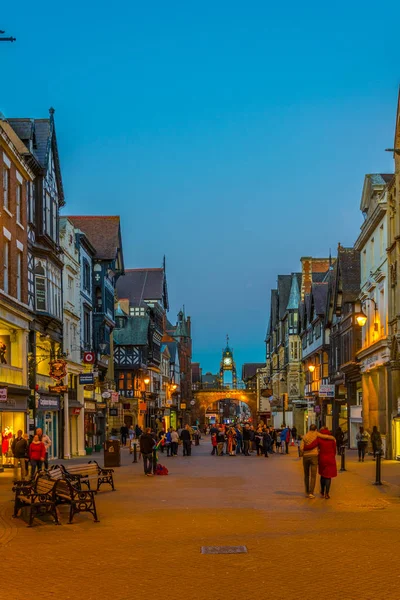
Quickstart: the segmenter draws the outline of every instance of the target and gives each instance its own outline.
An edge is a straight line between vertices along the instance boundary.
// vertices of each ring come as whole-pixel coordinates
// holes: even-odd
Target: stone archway
[[[250,410],[252,416],[253,422],[256,422],[257,416],[257,397],[255,392],[250,392],[246,390],[240,390],[234,389],[230,390],[212,389],[203,390],[193,391],[193,395],[196,402],[196,407],[198,410],[201,423],[205,423],[205,417],[207,409],[209,406],[217,402],[225,400],[230,400],[238,402],[241,401],[247,404]]]

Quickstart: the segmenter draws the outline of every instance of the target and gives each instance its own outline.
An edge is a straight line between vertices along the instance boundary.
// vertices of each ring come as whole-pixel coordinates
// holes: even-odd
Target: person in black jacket
[[[249,425],[246,424],[244,428],[242,433],[243,437],[243,442],[244,446],[243,451],[245,456],[249,456],[250,440],[250,432]]]
[[[21,479],[24,480],[27,474],[27,470],[26,467],[28,455],[27,456],[28,447],[28,443],[26,439],[24,439],[22,430],[18,430],[17,436],[13,441],[11,447],[14,457],[15,461],[15,465],[17,468],[19,460],[21,467]]]
[[[140,451],[143,458],[144,472],[146,476],[153,476],[152,470],[153,464],[153,449],[156,443],[152,434],[151,428],[147,428],[145,433],[141,435],[139,440],[140,446]]]
[[[190,430],[188,425],[186,425],[184,429],[181,431],[180,438],[182,440],[183,444],[183,456],[191,456],[191,439]]]
[[[122,425],[120,429],[121,441],[122,446],[126,446],[126,444],[127,438],[129,434],[129,430],[125,423],[124,425]]]

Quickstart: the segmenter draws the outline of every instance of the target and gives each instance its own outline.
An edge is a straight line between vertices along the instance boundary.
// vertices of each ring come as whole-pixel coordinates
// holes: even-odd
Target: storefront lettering
[[[7,398],[8,398],[7,394],[8,390],[7,386],[1,386],[0,389],[0,402],[7,402]]]
[[[59,410],[60,406],[60,403],[59,398],[56,398],[40,396],[38,400],[38,408],[48,409],[51,408],[55,410]]]
[[[47,309],[46,286],[46,278],[40,275],[35,275],[35,290],[36,310],[45,312]]]

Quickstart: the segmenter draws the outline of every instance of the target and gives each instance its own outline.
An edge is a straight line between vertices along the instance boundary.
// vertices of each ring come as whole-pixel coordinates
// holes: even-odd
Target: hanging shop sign
[[[108,391],[103,391],[101,395],[103,399],[109,399],[111,397],[111,393]]]
[[[139,402],[139,407],[140,411],[142,411],[146,412],[147,406],[146,402],[141,402],[140,404]]]
[[[116,408],[110,408],[109,411],[109,415],[112,416],[118,416],[118,409]]]
[[[111,402],[113,403],[117,403],[119,400],[119,393],[117,392],[112,392],[111,395]]]
[[[84,352],[83,356],[83,360],[84,364],[94,364],[95,360],[95,356],[94,352]]]
[[[90,373],[80,373],[79,376],[79,384],[82,385],[93,385],[94,383],[94,376],[93,372],[88,372]]]
[[[195,405],[195,400],[191,400],[190,404],[193,406]]]
[[[65,360],[61,359],[57,359],[50,362],[50,367],[49,376],[59,382],[67,375],[67,364]]]
[[[81,409],[82,408],[73,408],[72,410],[72,414],[75,415],[80,415]]]
[[[166,405],[171,406],[173,403],[172,399],[167,399],[166,401]]]
[[[7,401],[8,395],[7,397],[8,390],[7,386],[0,386],[0,402],[7,402]]]
[[[64,385],[54,385],[56,386],[49,385],[48,388],[49,388],[49,392],[56,393],[67,393],[68,391],[68,387]]]
[[[186,409],[186,403],[181,403],[180,406],[181,409]]]
[[[102,409],[106,408],[107,404],[106,406],[106,403],[97,403],[97,408]]]
[[[335,385],[320,385],[319,392],[319,396],[321,397],[330,398],[334,398],[335,396]]]

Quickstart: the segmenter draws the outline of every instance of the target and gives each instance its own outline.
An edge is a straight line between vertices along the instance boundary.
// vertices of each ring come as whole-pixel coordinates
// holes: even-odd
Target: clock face
[[[228,366],[231,365],[231,358],[224,358],[224,364]]]

